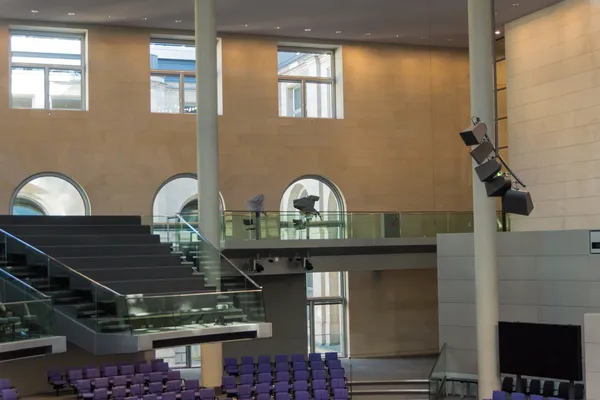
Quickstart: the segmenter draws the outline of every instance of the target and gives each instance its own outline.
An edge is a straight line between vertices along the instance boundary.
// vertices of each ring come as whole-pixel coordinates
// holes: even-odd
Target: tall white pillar
[[[492,392],[500,388],[499,375],[497,333],[499,314],[496,234],[497,230],[496,213],[496,201],[492,198],[488,198],[484,186],[473,170],[474,245],[476,300],[476,317],[478,361],[478,399],[491,398]],[[480,118],[488,127],[488,134],[493,141],[494,135],[493,72],[494,55],[493,50],[493,0],[468,0],[469,40],[471,114]]]
[[[218,157],[218,99],[217,64],[216,0],[195,0],[196,85],[197,112],[196,117],[197,156],[199,229],[203,236],[218,249],[220,248],[220,221],[218,175],[219,166]],[[201,345],[201,378],[202,386],[217,388],[222,384],[222,343],[210,343]],[[219,287],[219,276],[213,272],[207,279]],[[219,254],[211,252],[217,266],[220,261]]]

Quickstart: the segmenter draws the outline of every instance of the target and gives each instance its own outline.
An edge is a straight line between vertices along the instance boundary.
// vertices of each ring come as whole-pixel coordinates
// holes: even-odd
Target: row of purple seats
[[[492,400],[506,400],[510,398],[512,400],[525,400],[529,397],[529,400],[545,400],[545,396],[537,394],[532,394],[528,396],[526,394],[517,392],[511,393],[509,397],[507,392],[501,391],[494,391],[493,393]],[[548,400],[562,400],[564,399],[553,397],[547,397]]]
[[[346,380],[344,369],[339,369],[335,370],[330,370],[329,374],[324,370],[312,370],[310,375],[308,371],[295,371],[291,376],[289,372],[285,371],[276,372],[274,376],[270,373],[261,373],[256,376],[251,374],[245,374],[239,375],[240,384],[268,383],[279,382],[309,381],[318,380],[326,380],[341,379]],[[225,376],[222,378],[229,382],[236,382],[236,376]]]
[[[91,380],[80,380],[76,382],[76,391],[80,397],[87,398],[86,393],[92,393],[96,390],[101,389],[105,389],[111,392],[116,390],[120,392],[125,388],[125,394],[137,395],[141,396],[145,394],[152,394],[159,395],[164,392],[168,392],[179,393],[186,390],[191,390],[197,393],[200,389],[200,384],[198,379],[187,379],[183,382],[179,379],[176,380],[170,380],[165,383],[159,381],[149,382],[148,387],[143,383],[132,383],[129,387],[119,382],[121,384],[110,387],[105,380],[101,380],[97,381],[95,386],[91,384]]]
[[[259,388],[259,391],[253,393],[252,388],[247,385],[240,385],[234,395],[239,400],[271,400],[271,392],[263,388]],[[349,396],[348,389],[342,388],[333,390],[333,400],[348,400]],[[317,390],[313,392],[313,398],[316,400],[330,400],[331,396],[330,392],[326,390]],[[310,395],[309,391],[298,391],[294,393],[294,400],[310,400]],[[275,400],[291,400],[291,396],[290,392],[281,391],[283,392],[275,392]]]
[[[325,390],[333,393],[335,389],[346,389],[346,381],[342,378],[339,379],[333,379],[329,381],[323,380],[313,380],[310,384],[306,381],[282,382],[276,382],[274,385],[268,382],[260,382],[255,385],[249,384],[241,384],[240,386],[254,387],[253,392],[257,395],[262,393],[301,392],[307,391],[313,392],[320,390]],[[238,390],[238,387],[235,381],[230,379],[232,377],[223,377],[222,386],[222,391],[230,395],[236,394]]]
[[[240,373],[239,368],[243,366],[252,366],[284,364],[302,363],[306,363],[307,361],[304,354],[294,354],[290,356],[279,354],[272,360],[270,356],[266,355],[258,356],[257,363],[253,356],[242,356],[239,365],[237,358],[233,357],[224,358],[224,368],[227,373],[236,375]],[[308,357],[308,362],[323,362],[327,365],[332,361],[338,361],[338,354],[335,352],[329,352],[324,354],[318,353],[310,353]]]
[[[293,362],[291,365],[287,363],[275,363],[273,367],[271,364],[258,364],[257,368],[253,365],[242,365],[239,367],[224,370],[230,375],[239,375],[256,374],[276,372],[303,371],[307,371],[326,370],[330,371],[343,368],[340,360],[331,360],[327,365],[322,361],[310,361],[308,364],[304,362]]]

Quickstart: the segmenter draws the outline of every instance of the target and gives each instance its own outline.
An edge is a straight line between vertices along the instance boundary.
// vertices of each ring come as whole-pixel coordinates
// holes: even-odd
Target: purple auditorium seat
[[[240,385],[246,385],[253,386],[254,384],[254,375],[250,374],[243,374],[245,375],[240,375]]]
[[[83,379],[83,374],[81,370],[77,369],[72,369],[67,372],[67,380],[70,385],[75,386],[77,381]]]
[[[161,372],[153,372],[149,374],[149,382],[161,382],[162,384],[163,378],[163,373]]]
[[[239,370],[237,362],[237,359],[232,357],[228,357],[224,359],[224,371],[231,375],[235,375],[239,374]]]
[[[95,368],[86,368],[88,369],[84,369],[84,375],[86,379],[93,379],[100,378],[101,376],[99,369]]]
[[[341,369],[343,368],[341,362],[341,360],[332,360],[328,362],[328,367],[330,370],[337,369]]]
[[[307,370],[302,370],[304,371],[294,371],[294,373],[293,378],[294,376],[294,381],[308,381],[309,375]]]
[[[162,394],[163,392],[163,386],[162,382],[150,382],[148,388],[148,392],[151,394],[157,395],[158,396]]]
[[[324,362],[320,360],[318,361],[312,361],[310,362],[310,366],[311,370],[324,370],[325,368]]]
[[[273,380],[273,378],[271,374],[269,373],[260,373],[259,375],[258,373],[258,378],[257,383],[266,383],[271,384]]]
[[[502,391],[494,391],[492,396],[492,400],[506,400],[507,398],[507,393]]]
[[[169,366],[168,363],[162,362],[158,363],[154,363],[152,366],[154,372],[159,372],[163,373],[163,376],[169,370]]]
[[[124,400],[127,395],[127,388],[124,386],[114,386],[112,389],[112,398],[115,400]]]
[[[170,381],[177,380],[181,381],[181,372],[179,371],[168,371],[167,374],[167,381]]]
[[[345,379],[332,379],[330,382],[330,388],[332,392],[332,394],[335,390],[336,389],[346,389],[346,384],[344,380]],[[519,400],[523,400],[525,399],[521,399]]]
[[[331,380],[336,379],[342,379],[346,380],[345,374],[345,370],[343,369],[332,369],[334,370],[329,370],[329,375]]]
[[[107,378],[98,378],[94,380],[94,386],[96,390],[99,389],[109,389],[109,379]]]
[[[271,364],[271,357],[267,355],[259,355],[258,358],[258,364]]]
[[[325,370],[313,370],[312,373],[312,379],[315,380],[326,380],[327,375]]]
[[[254,366],[252,365],[241,365],[240,369],[240,373],[241,375],[254,374]]]
[[[276,362],[274,363],[289,363],[289,360],[287,355],[278,354],[280,355],[275,355],[274,361]]]
[[[530,400],[544,400],[544,397],[538,394],[531,394],[529,397]]]
[[[258,367],[257,373],[261,374],[262,373],[271,373],[271,365],[269,364],[259,364]]]
[[[15,389],[2,389],[0,393],[3,400],[17,400],[18,398],[17,393]]]
[[[150,361],[151,366],[154,367],[155,364],[163,363],[164,361],[164,359],[154,359]]]
[[[131,383],[134,384],[141,384],[141,385],[145,384],[145,376],[142,374],[135,374],[131,379]]]
[[[293,370],[296,371],[300,371],[307,370],[307,364],[304,362],[293,362]]]
[[[186,391],[182,391],[181,394],[180,399],[183,400],[195,400],[195,391],[193,390],[184,390]]]
[[[523,393],[518,393],[516,392],[511,394],[511,400],[524,400],[526,399],[526,395]]]
[[[171,392],[167,392],[162,394],[162,400],[176,400],[176,393]]]
[[[303,354],[293,354],[291,357],[291,362],[293,363],[300,362],[304,363],[306,362],[305,358]]]
[[[349,393],[347,389],[335,389],[333,394],[334,400],[348,400],[349,398]]]
[[[139,397],[133,397],[129,396],[131,397],[126,397],[125,400],[139,400]]]
[[[289,364],[287,363],[280,362],[276,362],[275,365],[275,371],[289,371]]]
[[[178,393],[181,392],[181,380],[168,380],[166,383],[166,387],[165,391],[168,392]]]
[[[279,393],[275,393],[275,399],[278,400],[290,400],[291,398],[289,393],[285,392],[286,393],[281,392]]]
[[[107,400],[109,396],[108,394],[108,390],[103,388],[101,389],[95,389],[93,393],[93,400]]]
[[[150,375],[151,372],[152,374],[152,367],[150,364],[146,363],[142,364],[138,364],[137,367],[137,371],[139,374],[143,374],[146,376]]]
[[[104,369],[103,376],[105,377],[112,378],[119,375],[118,370],[119,369],[115,366],[106,366]]]
[[[338,360],[338,353],[336,352],[326,352],[325,355],[325,362],[328,363],[331,361]]]
[[[145,389],[143,385],[144,384],[132,384],[130,388],[130,396],[133,397],[139,398],[140,397],[144,394]]]
[[[113,377],[113,386],[117,387],[122,386],[126,387],[127,385],[127,379],[126,377],[122,375],[118,375],[118,376]]]
[[[311,383],[311,384],[313,391],[324,390],[328,389],[327,388],[327,384],[325,380],[313,380]]]
[[[250,365],[254,366],[254,358],[251,356],[242,356],[241,359],[241,365]]]
[[[308,382],[304,381],[295,381],[293,384],[293,389],[295,393],[297,392],[301,392],[308,391]]]
[[[289,385],[289,383],[283,382],[279,382],[274,385],[274,391],[277,395],[277,393],[281,393],[283,392],[288,393],[290,388]]]
[[[4,378],[2,379],[0,379],[0,391],[3,390],[8,389],[12,389],[10,379]]]
[[[251,400],[252,398],[252,393],[251,386],[249,385],[239,385],[237,389],[237,396],[238,400]]]
[[[223,376],[222,379],[222,384],[221,388],[223,393],[225,393],[229,396],[230,395],[234,396],[237,392],[236,387],[237,387],[236,380],[234,376]]]
[[[59,390],[64,388],[67,386],[67,382],[64,380],[60,370],[56,369],[52,369],[47,371],[47,380],[49,384],[53,386],[53,388],[56,392],[56,393],[58,397]]]
[[[130,364],[124,364],[120,366],[119,365],[119,369],[120,375],[121,375],[129,377],[133,376],[135,374],[135,370],[134,365]]]
[[[294,399],[297,400],[309,400],[310,396],[308,391],[299,391],[294,393]]]
[[[322,361],[322,358],[321,353],[309,353],[308,360],[309,362],[318,361]]]
[[[215,394],[213,389],[207,389],[201,389],[199,392],[199,399],[202,400],[214,400],[215,398]]]
[[[85,399],[91,399],[93,396],[92,391],[91,380],[87,379],[80,379],[82,380],[77,380],[75,383],[75,387],[78,397]]]
[[[256,395],[256,400],[271,400],[271,396],[270,393],[261,393]]]
[[[263,394],[268,394],[270,395],[271,388],[269,384],[267,383],[260,383],[256,385],[255,389],[255,393],[256,395]]]
[[[184,386],[186,391],[190,391],[190,390],[194,392],[195,396],[197,396],[200,388],[199,380],[197,379],[185,379],[184,382]]]
[[[145,400],[157,400],[157,396],[154,394],[146,394],[148,395],[144,395],[142,399]]]
[[[287,382],[289,383],[291,379],[290,375],[288,371],[284,371],[280,372],[276,372],[276,379],[275,377],[276,382]]]

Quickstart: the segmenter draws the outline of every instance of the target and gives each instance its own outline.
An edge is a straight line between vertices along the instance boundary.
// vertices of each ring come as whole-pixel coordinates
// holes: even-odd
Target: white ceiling
[[[218,0],[218,28],[220,32],[225,32],[314,39],[351,40],[444,46],[467,46],[467,0]],[[193,30],[193,0],[0,0],[0,19],[45,21],[128,26],[185,30]],[[496,0],[497,28],[501,29],[505,23],[558,2],[562,0]]]

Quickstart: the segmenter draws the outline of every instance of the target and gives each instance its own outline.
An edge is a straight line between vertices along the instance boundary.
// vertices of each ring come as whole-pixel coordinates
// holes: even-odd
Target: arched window
[[[284,192],[280,203],[281,221],[281,239],[301,239],[305,238],[318,239],[329,239],[344,238],[345,204],[342,194],[332,182],[320,176],[304,176],[293,181]],[[293,205],[294,201],[309,196],[318,196],[319,200],[315,202],[315,209],[319,215],[303,215]]]
[[[12,215],[61,215],[65,216],[90,215],[90,202],[83,188],[73,179],[57,173],[41,173],[32,176],[23,181],[14,192],[10,207]]]

